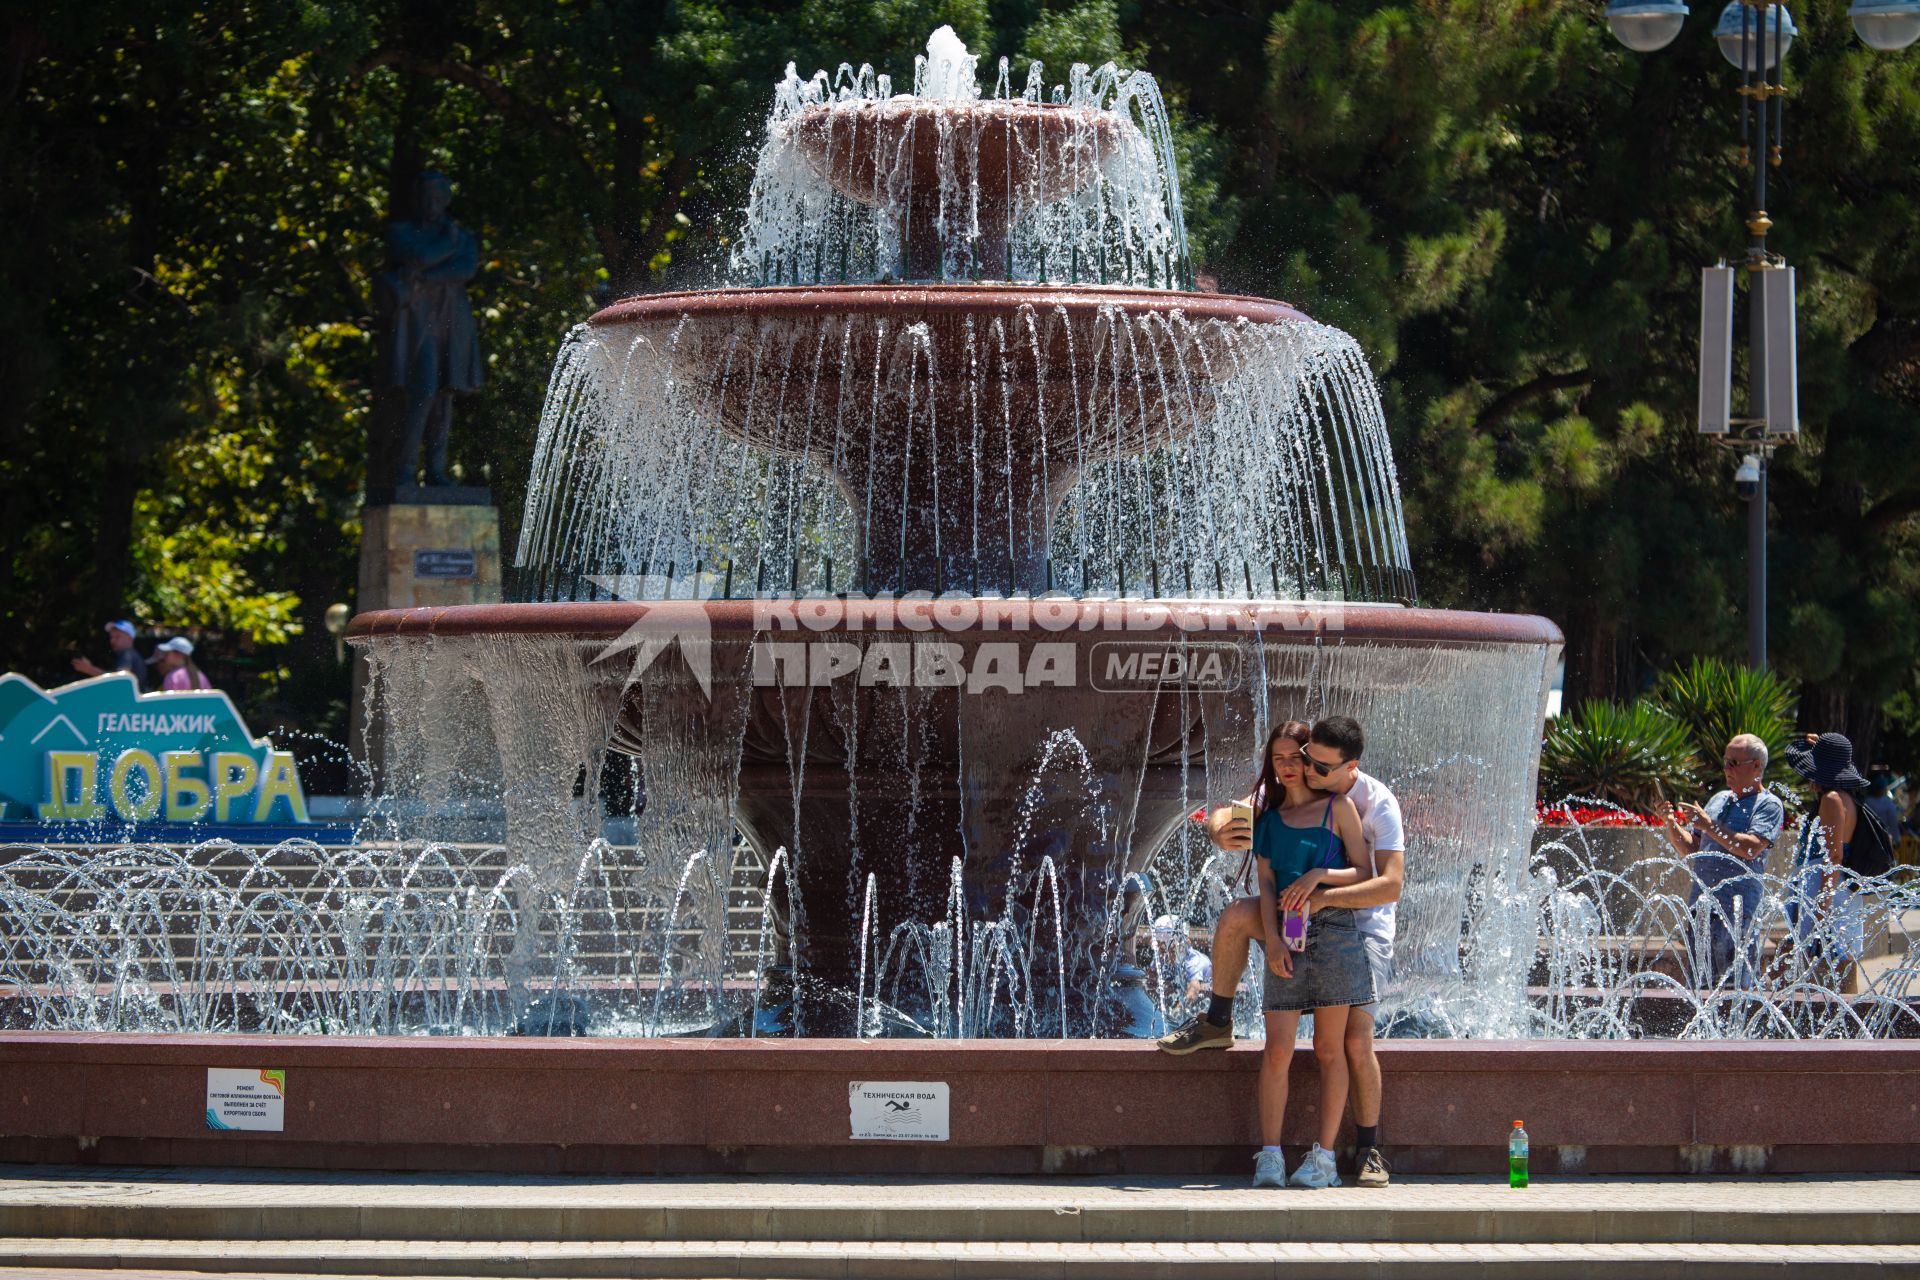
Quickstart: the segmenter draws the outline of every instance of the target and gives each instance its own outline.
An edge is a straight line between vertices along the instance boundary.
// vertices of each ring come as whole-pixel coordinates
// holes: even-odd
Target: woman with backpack
[[[1792,886],[1785,906],[1795,942],[1826,984],[1849,995],[1860,990],[1857,962],[1864,950],[1865,906],[1858,878],[1884,874],[1890,862],[1888,839],[1877,823],[1859,804],[1855,794],[1868,789],[1869,781],[1854,768],[1852,742],[1839,732],[1808,736],[1786,747],[1785,759],[1815,790],[1818,808],[1804,821],[1795,852]]]

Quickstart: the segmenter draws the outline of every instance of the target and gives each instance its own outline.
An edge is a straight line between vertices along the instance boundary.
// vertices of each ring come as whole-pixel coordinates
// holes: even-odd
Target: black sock
[[[1230,1026],[1232,1021],[1232,1009],[1234,997],[1210,994],[1209,1005],[1204,1019],[1208,1024],[1218,1027]]]
[[[1356,1126],[1356,1149],[1362,1152],[1378,1146],[1378,1124],[1371,1126]]]

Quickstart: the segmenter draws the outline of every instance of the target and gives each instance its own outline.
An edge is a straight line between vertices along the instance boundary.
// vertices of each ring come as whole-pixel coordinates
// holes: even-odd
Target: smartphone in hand
[[[1307,917],[1303,911],[1288,909],[1282,913],[1282,941],[1289,950],[1297,952],[1303,951],[1306,944]]]
[[[1230,820],[1247,822],[1250,827],[1254,820],[1254,813],[1251,805],[1244,802],[1233,802],[1228,806],[1230,814]]]

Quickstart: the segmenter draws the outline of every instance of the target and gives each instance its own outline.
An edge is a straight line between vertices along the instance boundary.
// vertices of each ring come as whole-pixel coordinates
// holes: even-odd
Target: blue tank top
[[[1338,835],[1329,827],[1333,802],[1330,798],[1318,827],[1293,827],[1283,822],[1277,810],[1266,810],[1256,818],[1254,833],[1254,850],[1256,855],[1267,862],[1273,873],[1276,889],[1283,889],[1310,869],[1331,865],[1340,847]]]

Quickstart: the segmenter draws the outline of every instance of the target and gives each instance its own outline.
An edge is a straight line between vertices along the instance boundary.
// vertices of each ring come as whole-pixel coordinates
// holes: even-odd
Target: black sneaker
[[[1370,1147],[1359,1153],[1357,1164],[1356,1185],[1362,1187],[1385,1187],[1389,1185],[1390,1177],[1390,1168],[1377,1147]]]

